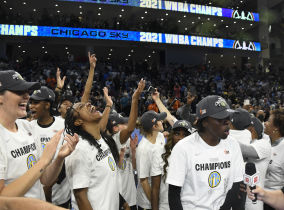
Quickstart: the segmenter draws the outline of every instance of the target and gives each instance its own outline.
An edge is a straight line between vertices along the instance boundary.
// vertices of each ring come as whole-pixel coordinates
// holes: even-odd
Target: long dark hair
[[[164,173],[163,177],[165,182],[167,175],[167,168],[169,164],[168,161],[169,156],[170,158],[171,152],[175,144],[174,143],[174,138],[173,140],[174,132],[175,131],[171,130],[169,135],[167,139],[167,142],[164,147],[165,149],[165,153],[162,154],[162,158],[164,163],[163,169]]]
[[[170,157],[172,150],[175,145],[174,138],[174,132],[178,130],[182,130],[181,129],[185,130],[185,136],[187,136],[191,134],[189,131],[182,128],[176,128],[171,130],[167,140],[167,142],[164,147],[165,149],[165,153],[162,154],[162,158],[164,162],[163,171],[164,171],[164,175],[163,176],[165,182],[167,175],[167,168],[169,164],[168,162],[168,158]]]
[[[76,133],[89,143],[91,145],[96,147],[99,153],[103,152],[101,148],[101,146],[93,136],[86,131],[80,126],[75,126],[74,122],[78,117],[79,116],[74,113],[74,109],[72,107],[67,110],[65,121],[65,132],[71,135],[75,135],[73,134]],[[118,163],[119,159],[119,156],[118,149],[115,142],[112,137],[104,133],[100,133],[103,139],[109,147],[114,158],[116,163]]]

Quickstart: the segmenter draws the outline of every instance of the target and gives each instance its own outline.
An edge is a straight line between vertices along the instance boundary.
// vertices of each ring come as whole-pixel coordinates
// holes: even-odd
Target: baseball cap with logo
[[[40,88],[40,83],[36,82],[29,82],[25,81],[19,73],[13,70],[8,70],[4,71],[0,71],[0,91],[8,90],[11,91],[23,91],[36,90]]]
[[[217,119],[224,119],[230,116],[233,111],[232,111],[227,103],[224,98],[221,97],[216,95],[211,95],[202,99],[196,106],[196,112],[198,119],[202,119],[206,117],[211,117]]]
[[[148,130],[152,128],[158,121],[163,120],[165,119],[167,115],[166,112],[159,113],[159,114],[154,111],[150,110],[152,111],[148,111],[144,113],[141,117],[140,121],[142,126],[145,130]]]
[[[253,123],[253,126],[258,136],[258,139],[262,139],[263,135],[263,132],[264,128],[262,122],[257,118],[256,117],[252,117],[251,119]]]
[[[54,102],[55,100],[55,95],[53,91],[47,87],[46,86],[42,86],[39,90],[35,90],[31,96],[30,99],[38,101],[49,101]]]
[[[247,110],[241,108],[237,108],[233,114],[232,113],[231,121],[235,129],[239,130],[243,130],[247,128],[248,127],[253,124],[250,114]]]
[[[109,115],[109,117],[107,126],[108,130],[112,130],[112,127],[117,125],[120,124],[126,124],[128,122],[128,118],[127,117],[123,117],[123,116],[117,113],[113,113]]]
[[[173,124],[172,129],[183,128],[186,130],[188,130],[191,134],[193,131],[193,129],[191,123],[185,120],[179,120],[177,121]]]

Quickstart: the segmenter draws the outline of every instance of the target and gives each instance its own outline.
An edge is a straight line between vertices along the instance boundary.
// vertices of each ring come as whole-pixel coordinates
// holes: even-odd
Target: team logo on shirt
[[[113,172],[115,170],[115,166],[116,166],[115,162],[112,157],[108,157],[108,162],[109,166]]]
[[[221,181],[221,175],[216,171],[214,171],[210,173],[208,179],[208,183],[211,188],[214,188],[218,186]]]
[[[123,170],[125,170],[126,166],[126,160],[124,158],[121,168]]]
[[[32,154],[30,154],[27,158],[27,166],[29,170],[34,164],[36,164],[37,160],[36,162],[36,157]]]

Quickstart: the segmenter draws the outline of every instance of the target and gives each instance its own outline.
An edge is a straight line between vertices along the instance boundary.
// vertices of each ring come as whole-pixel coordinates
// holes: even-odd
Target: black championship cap
[[[241,108],[237,108],[233,114],[232,113],[231,121],[235,129],[239,130],[243,130],[250,126],[250,125],[254,125],[253,124],[250,114],[247,110]]]
[[[263,135],[263,133],[264,127],[262,123],[258,118],[254,117],[251,118],[251,119],[253,123],[253,126],[258,136],[258,139],[262,139]]]
[[[108,123],[108,127],[112,127],[117,125],[120,124],[126,124],[128,122],[128,118],[127,117],[123,117],[123,116],[117,113],[113,113],[109,115]]]
[[[152,111],[148,111],[144,113],[141,117],[140,121],[142,126],[145,130],[148,130],[152,128],[157,122],[158,121],[163,120],[165,119],[167,115],[166,112],[159,113],[159,114],[154,111],[150,110]]]
[[[30,99],[38,101],[49,101],[54,102],[55,100],[55,95],[53,91],[47,87],[46,86],[42,86],[39,90],[35,90],[31,96]]]
[[[202,99],[196,106],[196,112],[198,119],[202,119],[206,117],[211,117],[217,119],[224,119],[230,116],[233,111],[234,110],[231,110],[225,99],[219,96],[215,95],[211,95]]]
[[[75,102],[75,98],[71,95],[62,95],[62,96],[58,105],[60,106],[64,101],[69,101],[73,104]]]
[[[176,121],[173,125],[172,129],[175,129],[182,128],[186,130],[191,133],[193,132],[192,126],[191,123],[185,120],[180,120]]]
[[[40,88],[40,83],[36,82],[29,82],[25,81],[19,73],[13,70],[9,70],[5,71],[0,71],[0,91],[8,90],[11,91],[23,91],[36,90]]]

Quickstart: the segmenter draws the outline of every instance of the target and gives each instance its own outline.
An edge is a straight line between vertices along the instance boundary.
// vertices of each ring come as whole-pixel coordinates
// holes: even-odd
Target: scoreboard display
[[[68,38],[89,39],[114,40],[126,41],[145,42],[152,43],[169,44],[184,45],[193,46],[208,47],[223,48],[243,50],[256,51],[261,51],[261,47],[259,42],[224,39],[220,38],[216,38],[196,36],[173,34],[158,33],[148,32],[128,31],[120,30],[98,29],[84,28],[62,27],[39,26],[29,25],[18,25],[0,24],[0,36],[15,36],[38,37],[47,37]]]
[[[234,10],[225,8],[216,7],[203,5],[191,4],[184,2],[167,1],[159,0],[58,0],[61,1],[77,2],[88,3],[93,3],[108,4],[126,6],[132,6],[136,7],[156,9],[172,11],[190,13],[203,15],[207,15],[223,17],[245,20],[250,21],[259,21],[259,14],[257,13],[250,12],[238,10]]]

